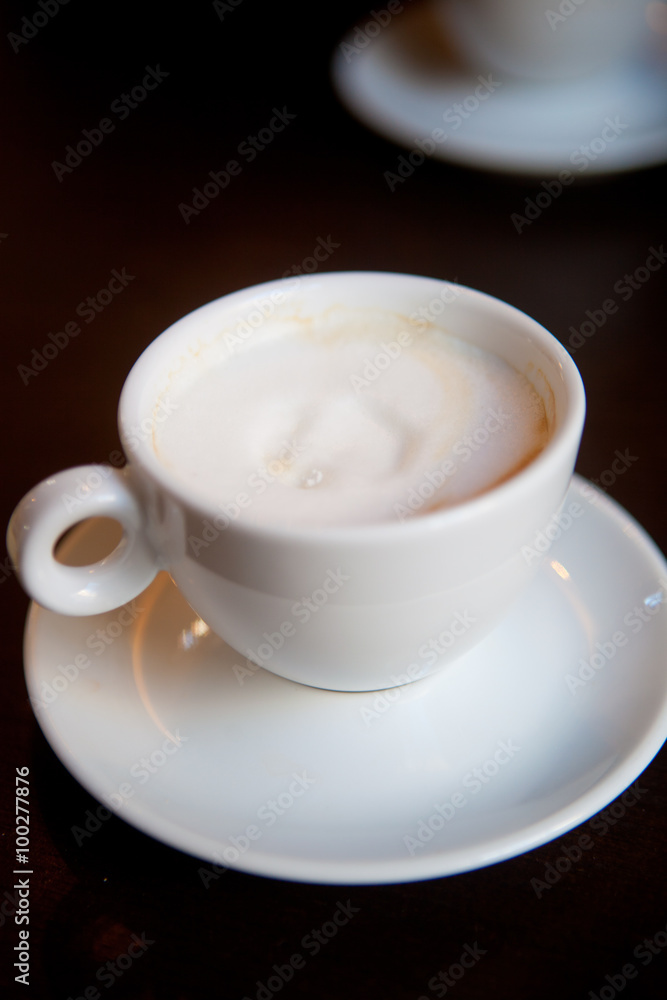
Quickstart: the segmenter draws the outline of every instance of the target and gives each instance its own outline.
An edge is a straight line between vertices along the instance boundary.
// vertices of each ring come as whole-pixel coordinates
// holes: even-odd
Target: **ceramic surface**
[[[407,7],[377,32],[364,33],[364,24],[347,35],[337,47],[332,64],[333,83],[342,101],[362,123],[414,153],[414,162],[425,147],[433,158],[495,171],[537,175],[550,182],[563,170],[569,171],[571,180],[654,165],[667,161],[667,65],[658,48],[619,66],[570,80],[547,82],[517,79],[501,71],[483,72],[467,67],[442,36],[442,24],[426,3]],[[396,191],[410,175],[410,162],[391,189]],[[387,171],[397,173],[398,157],[388,157]]]
[[[487,294],[437,279],[379,272],[336,272],[270,282],[221,297],[177,321],[146,348],[126,379],[119,404],[119,427],[128,464],[123,470],[85,465],[53,475],[25,495],[10,520],[7,545],[27,592],[57,614],[101,614],[137,596],[161,569],[167,569],[185,599],[220,637],[268,670],[290,680],[338,691],[389,689],[426,640],[437,639],[437,658],[422,658],[414,678],[428,675],[483,639],[533,577],[533,568],[520,551],[557,513],[571,479],[584,422],[585,395],[578,369],[560,342],[527,314]],[[233,355],[243,322],[252,333],[252,347],[299,323],[314,336],[322,336],[332,315],[351,325],[371,316],[373,325],[399,320],[406,337],[437,320],[448,332],[507,361],[528,378],[543,401],[550,439],[535,457],[507,479],[457,505],[401,520],[316,527],[245,520],[240,506],[228,517],[229,497],[219,505],[161,460],[153,444],[157,426],[179,408],[178,381],[194,380]],[[63,532],[88,516],[113,517],[123,525],[123,540],[107,559],[75,570],[53,559],[53,546]],[[430,478],[436,466],[414,487],[422,501],[436,492]],[[485,422],[470,434],[477,448],[491,438]],[[217,461],[218,444],[212,437],[210,461]],[[250,484],[243,504],[253,503]]]
[[[27,622],[25,656],[28,690],[40,724],[63,764],[98,799],[141,830],[208,863],[281,878],[328,883],[387,883],[438,877],[484,866],[519,854],[565,834],[616,798],[646,767],[667,737],[666,615],[667,563],[648,536],[626,512],[576,476],[563,506],[571,521],[555,538],[533,584],[505,620],[486,640],[438,675],[383,693],[332,693],[296,684],[249,665],[203,625],[164,573],[124,610],[86,618],[67,618],[33,605]],[[84,556],[99,522],[75,531],[69,546]]]

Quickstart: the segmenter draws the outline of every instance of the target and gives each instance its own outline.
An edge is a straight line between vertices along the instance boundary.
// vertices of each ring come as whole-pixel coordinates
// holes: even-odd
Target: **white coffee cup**
[[[460,49],[471,65],[481,70],[493,70],[514,76],[538,80],[564,80],[599,71],[619,61],[632,59],[646,47],[650,34],[645,15],[646,4],[639,0],[510,0],[436,0],[436,7],[448,37]]]
[[[123,388],[119,409],[120,434],[129,462],[123,470],[81,466],[47,478],[17,506],[8,529],[8,547],[25,589],[39,603],[65,616],[106,612],[136,597],[161,569],[167,569],[184,597],[203,620],[235,649],[278,675],[313,686],[347,692],[392,687],[428,674],[461,655],[494,628],[532,576],[538,563],[524,554],[561,507],[571,477],[583,427],[586,400],[580,376],[567,351],[541,325],[513,307],[477,291],[427,277],[373,272],[342,272],[279,280],[227,295],[184,317],[159,336],[136,362]],[[527,377],[543,400],[551,434],[545,448],[517,474],[471,500],[401,522],[314,527],[290,527],[224,518],[160,460],[152,440],[159,423],[169,418],[169,388],[179,371],[205,363],[208,350],[214,351],[223,330],[236,328],[243,317],[260,316],[265,330],[284,322],[311,322],[316,335],[319,319],[342,303],[349,309],[390,311],[403,317],[430,315],[440,328],[504,359]],[[106,515],[119,521],[125,533],[116,550],[98,564],[82,567],[64,566],[54,558],[54,547],[63,532],[84,518]],[[440,635],[437,662],[418,653],[425,643]],[[294,612],[308,598],[312,612]],[[207,541],[193,548],[192,537]]]

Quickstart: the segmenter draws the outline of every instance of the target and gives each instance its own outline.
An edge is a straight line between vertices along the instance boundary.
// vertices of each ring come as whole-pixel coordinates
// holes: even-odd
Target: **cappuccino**
[[[450,636],[412,680],[461,657],[489,634],[532,578],[538,563],[521,554],[557,515],[573,471],[585,415],[585,394],[578,371],[565,348],[535,320],[491,296],[438,279],[378,272],[336,272],[279,280],[225,295],[177,321],[144,350],[124,384],[119,407],[119,431],[129,461],[127,470],[111,469],[102,489],[84,489],[76,506],[62,500],[99,477],[97,466],[81,466],[52,475],[29,492],[15,510],[8,532],[9,552],[33,598],[59,615],[98,615],[136,599],[164,569],[195,613],[233,649],[286,679],[334,691],[372,691],[405,683],[405,667],[430,636]],[[120,522],[124,539],[108,559],[81,567],[63,566],[53,554],[62,532],[90,516]]]
[[[163,466],[207,506],[237,514],[240,520],[274,526],[319,527],[386,523],[422,515],[467,501],[497,486],[524,468],[545,447],[550,434],[544,402],[527,377],[500,358],[433,326],[413,328],[405,318],[390,313],[336,315],[335,310],[320,323],[278,323],[242,338],[224,334],[207,363],[183,369],[170,385],[171,414],[154,430],[154,449]]]

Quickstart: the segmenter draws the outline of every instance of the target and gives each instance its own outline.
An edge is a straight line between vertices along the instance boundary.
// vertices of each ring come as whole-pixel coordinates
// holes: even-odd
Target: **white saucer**
[[[262,670],[238,680],[246,662],[204,627],[163,573],[128,610],[89,618],[65,618],[33,605],[28,616],[25,655],[29,693],[45,735],[65,766],[92,794],[132,824],[161,841],[206,860],[245,871],[294,880],[349,884],[411,881],[475,869],[519,854],[564,834],[608,804],[642,772],[667,738],[667,620],[659,588],[667,589],[667,562],[641,528],[616,504],[575,477],[564,509],[576,502],[584,511],[555,542],[534,584],[492,636],[441,674],[385,693],[331,693],[288,682]],[[584,683],[569,681],[596,652],[596,643],[613,652]],[[69,550],[84,554],[100,523],[90,523],[72,536]],[[634,626],[636,607],[648,621]]]
[[[424,140],[440,128],[447,136],[436,143],[433,158],[499,171],[541,175],[547,180],[567,168],[575,177],[603,174],[659,164],[667,160],[667,64],[652,52],[644,59],[616,69],[562,83],[542,83],[514,80],[494,72],[491,77],[501,85],[474,106],[479,73],[461,64],[448,44],[430,3],[422,1],[394,16],[389,24],[363,44],[363,36],[350,32],[337,47],[332,64],[333,82],[342,101],[361,122],[408,149],[416,149],[416,140]],[[606,119],[618,120],[624,126],[615,137],[607,128]],[[457,102],[472,112],[465,118],[452,109]],[[387,171],[396,172],[399,157],[387,164]],[[590,153],[576,153],[582,145],[590,147]],[[600,140],[603,130],[610,141]]]

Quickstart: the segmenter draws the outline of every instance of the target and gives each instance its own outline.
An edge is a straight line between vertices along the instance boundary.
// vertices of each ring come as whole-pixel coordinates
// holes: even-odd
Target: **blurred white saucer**
[[[428,1],[403,8],[382,24],[370,17],[350,32],[338,45],[332,63],[333,83],[341,100],[363,124],[409,150],[416,150],[414,160],[419,161],[420,143],[433,144],[432,158],[495,171],[552,177],[567,169],[576,177],[609,174],[667,162],[667,66],[657,49],[619,67],[561,82],[538,82],[471,70],[461,61],[443,33],[443,21]]]

